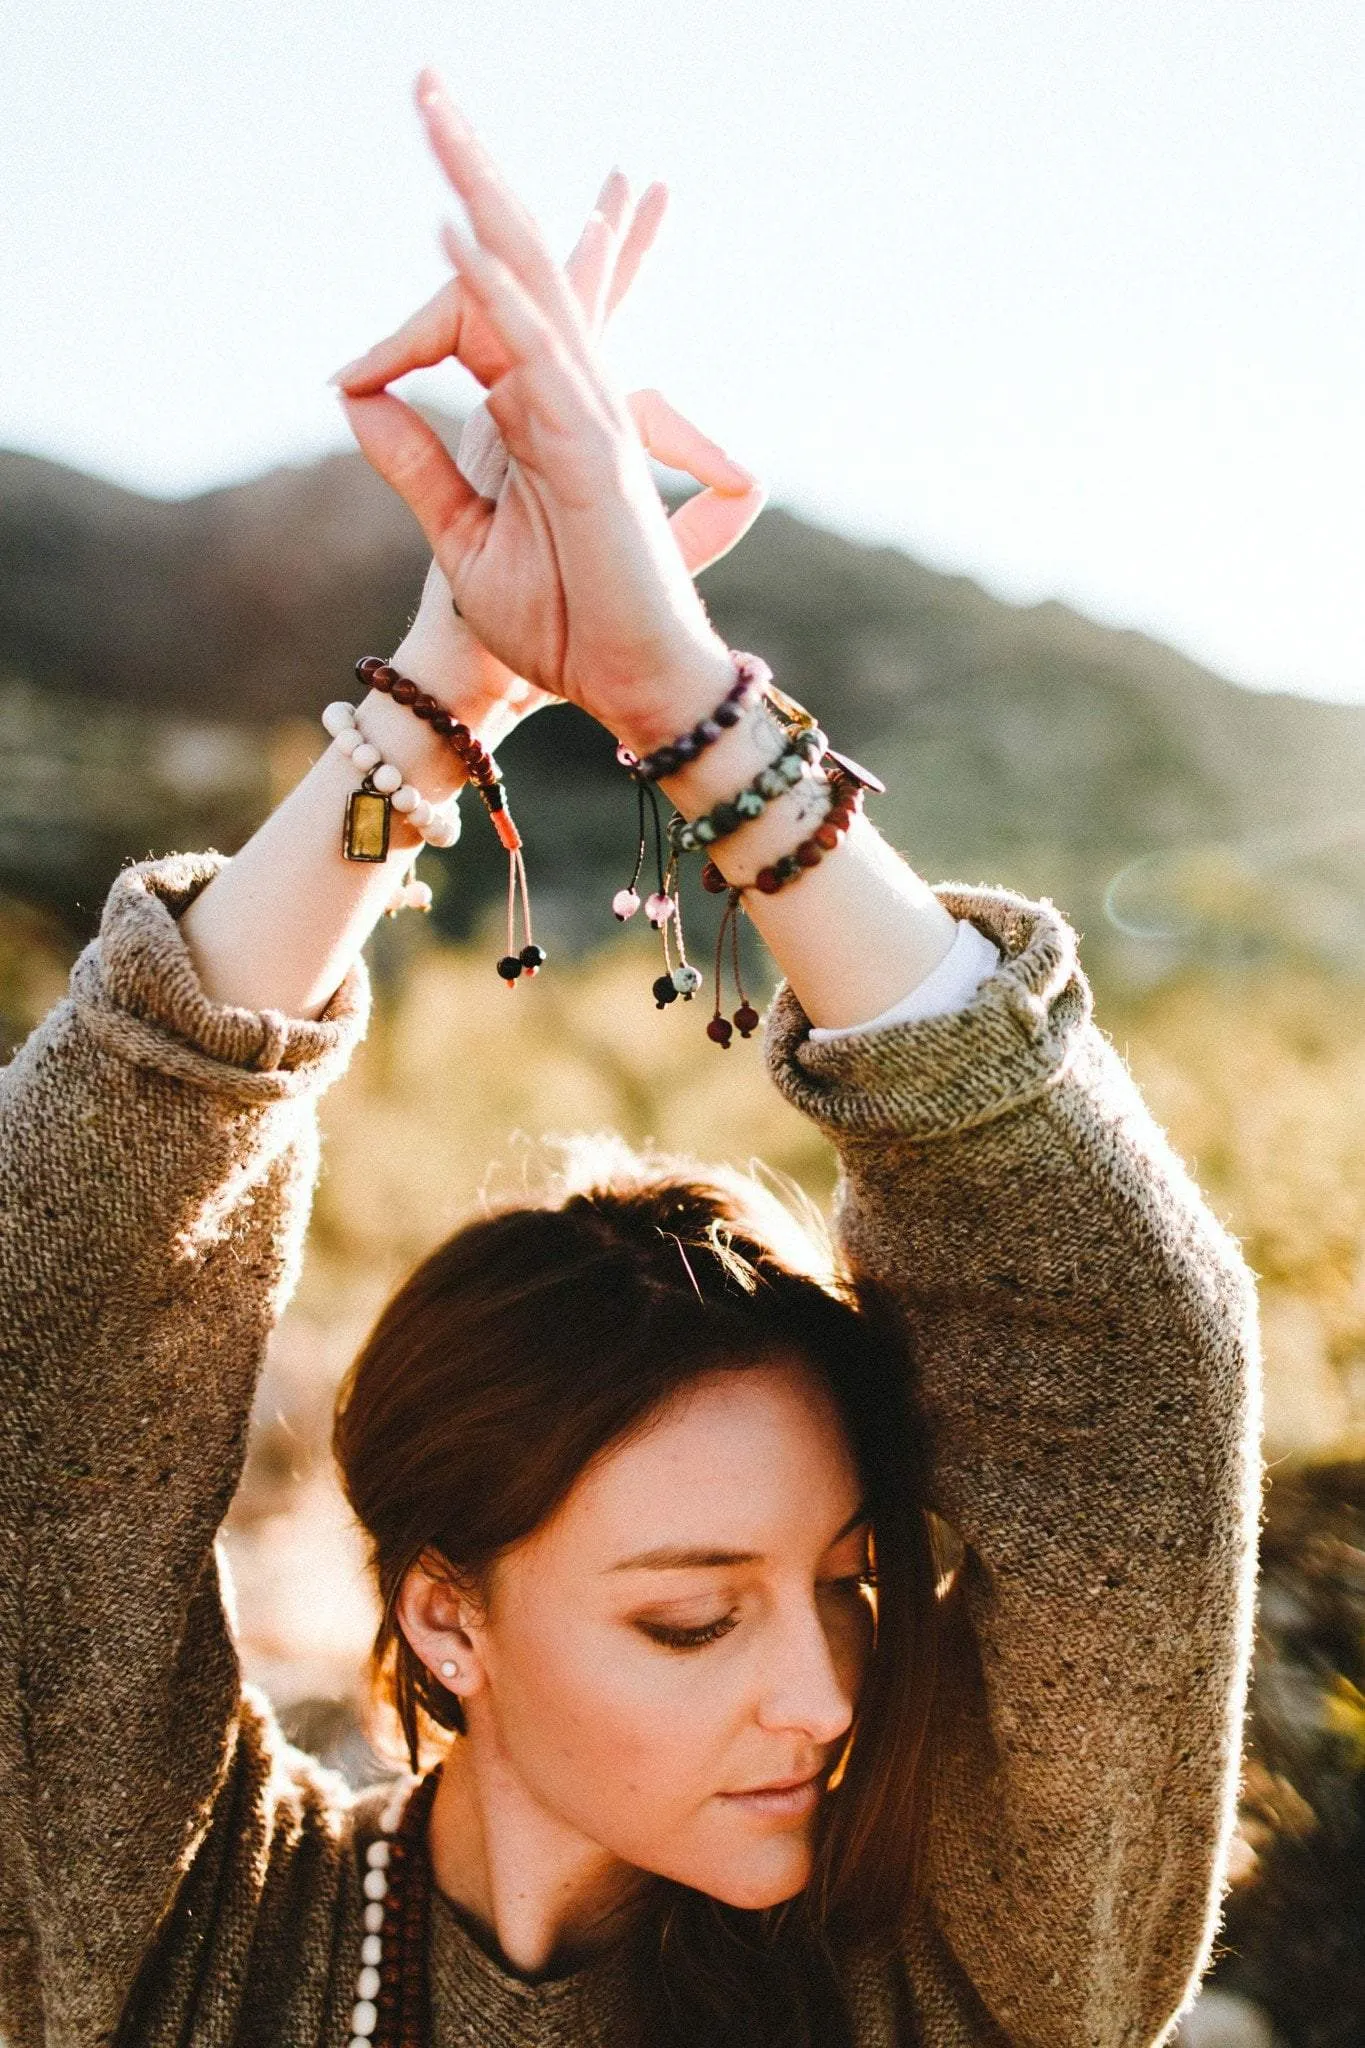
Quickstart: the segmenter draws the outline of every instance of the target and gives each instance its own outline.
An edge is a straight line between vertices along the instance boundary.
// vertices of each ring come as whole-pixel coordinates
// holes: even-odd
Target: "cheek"
[[[753,1775],[748,1759],[754,1723],[754,1680],[739,1658],[660,1657],[618,1628],[591,1624],[570,1628],[523,1613],[517,1626],[505,1622],[489,1631],[489,1698],[501,1748],[520,1782],[554,1818],[626,1862],[741,1906],[771,1905],[799,1891],[809,1875],[811,1827],[759,1825],[715,1796]]]
[[[684,1814],[723,1785],[729,1747],[741,1706],[732,1688],[686,1668],[689,1660],[660,1658],[619,1628],[587,1621],[566,1627],[551,1618],[526,1614],[502,1633],[489,1658],[490,1694],[504,1746],[521,1775],[548,1802],[582,1825],[582,1816],[630,1815],[640,1822]]]

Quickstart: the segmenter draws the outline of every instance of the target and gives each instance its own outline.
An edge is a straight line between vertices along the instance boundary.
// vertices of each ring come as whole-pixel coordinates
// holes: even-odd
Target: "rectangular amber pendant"
[[[391,806],[388,796],[362,789],[354,790],[347,800],[343,839],[343,855],[346,860],[379,863],[386,859],[389,851]]]

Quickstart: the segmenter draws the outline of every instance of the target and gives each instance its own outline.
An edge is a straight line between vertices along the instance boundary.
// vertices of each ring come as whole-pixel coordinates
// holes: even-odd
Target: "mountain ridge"
[[[873,814],[924,869],[1051,894],[1093,933],[1095,948],[1130,975],[1163,972],[1197,946],[1232,959],[1287,945],[1350,967],[1364,960],[1365,707],[1248,690],[1136,629],[1107,627],[1055,599],[1019,606],[886,544],[858,542],[771,507],[743,543],[700,579],[710,613],[729,643],[761,650],[785,688],[814,708],[836,741],[883,773],[890,787]],[[217,730],[227,737],[307,717],[349,686],[357,654],[395,646],[419,595],[427,551],[413,519],[357,454],[341,451],[177,500],[158,500],[35,455],[0,451],[0,672],[17,701],[23,759],[40,759],[51,724]],[[532,719],[504,751],[532,861],[541,865],[560,943],[590,944],[600,922],[583,904],[583,886],[610,894],[629,868],[630,805],[606,735],[573,710]],[[0,886],[85,915],[103,874],[193,823],[165,786],[145,824],[67,821],[82,849],[68,848],[60,875],[28,811],[16,829],[0,796]],[[450,927],[468,930],[499,883],[496,851],[469,832],[458,856],[463,884],[442,911]],[[268,801],[264,772],[255,787],[222,792],[220,838],[241,839]],[[103,804],[94,770],[82,773],[85,809]],[[1118,902],[1139,872],[1138,910]],[[429,415],[448,438],[459,423]]]

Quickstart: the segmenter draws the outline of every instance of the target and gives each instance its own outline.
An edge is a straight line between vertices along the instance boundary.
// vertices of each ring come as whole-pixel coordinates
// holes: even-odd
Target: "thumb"
[[[464,478],[434,430],[411,407],[387,392],[357,397],[343,392],[339,400],[360,450],[377,474],[403,499],[413,513],[449,581],[457,581],[460,564],[492,510]]]

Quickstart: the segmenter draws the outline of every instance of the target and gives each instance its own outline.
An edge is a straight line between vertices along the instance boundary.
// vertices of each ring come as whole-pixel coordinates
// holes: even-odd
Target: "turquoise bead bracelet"
[[[712,810],[690,821],[677,812],[668,822],[668,837],[675,853],[697,852],[729,836],[746,823],[760,815],[768,803],[787,793],[803,779],[809,766],[820,759],[826,750],[827,740],[818,727],[811,725],[789,736],[781,754],[761,771],[736,795],[715,805]]]

